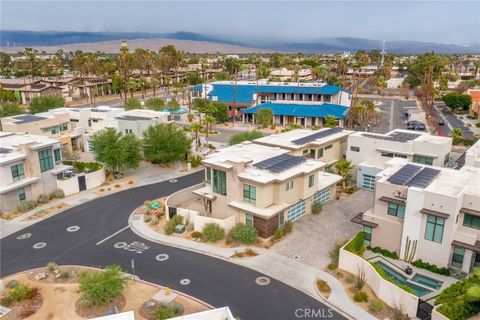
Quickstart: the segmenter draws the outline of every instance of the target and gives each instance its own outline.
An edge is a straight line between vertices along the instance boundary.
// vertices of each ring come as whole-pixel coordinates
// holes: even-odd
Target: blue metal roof
[[[294,116],[301,117],[320,117],[333,116],[339,119],[344,119],[348,111],[349,107],[344,106],[335,104],[326,103],[318,105],[302,104],[292,104],[274,103],[268,102],[264,103],[242,110],[242,113],[247,114],[255,114],[259,110],[265,108],[271,109],[274,115]]]
[[[286,85],[258,85],[258,93],[290,93],[311,94],[334,95],[344,90],[340,87],[327,84],[320,87],[305,86],[299,85],[288,86]],[[234,102],[234,84],[218,84],[212,83],[213,89],[208,95],[210,98],[214,96],[218,97],[218,101],[225,102]],[[236,102],[241,103],[253,103],[253,94],[257,93],[257,86],[249,84],[248,85],[242,84],[237,84],[236,89]],[[204,85],[196,85],[192,90],[201,91],[204,89]]]

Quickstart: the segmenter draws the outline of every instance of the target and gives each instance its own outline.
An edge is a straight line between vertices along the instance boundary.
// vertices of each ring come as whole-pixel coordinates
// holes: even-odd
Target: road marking
[[[34,250],[35,249],[41,249],[47,246],[47,243],[43,242],[40,242],[33,245]]]
[[[71,226],[67,228],[66,231],[69,232],[75,232],[79,230],[81,228],[78,226]]]
[[[165,261],[169,259],[169,255],[165,254],[160,254],[156,256],[156,260],[159,261]]]
[[[31,233],[25,233],[17,237],[17,239],[21,240],[30,238],[32,235]]]
[[[186,285],[190,284],[190,280],[186,278],[185,279],[181,279],[180,282],[180,284],[185,286]]]
[[[269,285],[271,281],[269,277],[264,276],[260,276],[255,279],[255,283],[258,285],[263,286]]]
[[[96,243],[96,247],[97,246],[108,240],[113,237],[125,230],[129,228],[128,224],[127,226],[114,233],[100,241]]]

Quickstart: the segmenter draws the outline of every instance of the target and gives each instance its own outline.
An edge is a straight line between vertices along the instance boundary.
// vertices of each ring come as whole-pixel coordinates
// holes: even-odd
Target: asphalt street
[[[438,119],[443,118],[439,116],[442,115],[450,125],[454,128],[460,128],[463,134],[463,138],[468,139],[474,139],[475,137],[474,133],[469,129],[465,126],[464,122],[458,119],[457,115],[453,114],[443,102],[435,103],[434,107],[432,111],[435,117]],[[446,124],[439,129],[446,135],[450,135],[451,131]]]
[[[368,99],[380,103],[375,106],[380,110],[381,115],[381,119],[379,124],[369,130],[372,132],[381,133],[385,133],[395,129],[406,129],[406,124],[405,113],[408,109],[417,107],[415,101],[407,101],[399,99],[389,98],[378,98],[372,99]]]
[[[142,279],[178,290],[198,298],[216,307],[229,306],[234,314],[242,319],[297,319],[296,314],[304,314],[302,310],[308,309],[333,319],[345,319],[319,301],[293,288],[273,279],[268,286],[260,286],[255,283],[255,279],[262,274],[255,271],[223,260],[192,252],[151,242],[139,237],[128,228],[128,217],[132,211],[146,200],[164,196],[202,181],[203,172],[198,172],[178,179],[176,183],[166,181],[119,192],[108,196],[102,197],[67,210],[2,239],[0,243],[1,273],[2,278],[14,273],[45,265],[49,262],[60,264],[74,264],[99,267],[115,264],[121,265],[126,272],[132,273],[131,260],[135,262],[135,274]],[[160,254],[168,254],[168,259],[160,262],[155,258]],[[73,233],[66,230],[74,225],[80,228]],[[28,233],[32,235],[25,239],[16,239],[21,235]],[[179,284],[182,279],[191,280],[188,285]],[[32,246],[45,243],[43,248],[36,249]]]

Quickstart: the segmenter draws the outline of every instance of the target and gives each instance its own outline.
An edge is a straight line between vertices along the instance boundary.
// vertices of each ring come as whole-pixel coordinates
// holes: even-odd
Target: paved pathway
[[[270,250],[291,258],[297,255],[300,262],[319,268],[325,268],[330,262],[329,253],[336,243],[340,242],[344,242],[353,237],[361,228],[350,221],[354,216],[371,208],[373,204],[374,192],[368,190],[360,189],[345,199],[337,201],[330,201],[324,205],[320,214],[316,215],[306,215],[295,222],[293,232],[284,239],[273,246]]]

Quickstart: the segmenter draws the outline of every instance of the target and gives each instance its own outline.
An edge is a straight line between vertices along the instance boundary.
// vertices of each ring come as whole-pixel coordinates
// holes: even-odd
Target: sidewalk
[[[141,215],[135,216],[131,215],[129,219],[129,225],[133,232],[142,237],[151,241],[192,251],[197,252],[226,260],[233,263],[250,268],[291,286],[333,307],[347,318],[367,320],[375,320],[376,318],[354,304],[347,295],[339,281],[325,271],[312,267],[308,266],[284,256],[262,248],[254,248],[259,255],[254,257],[238,259],[230,258],[234,253],[245,249],[247,247],[223,248],[213,246],[203,243],[175,237],[156,232],[149,228],[144,222]],[[332,291],[328,299],[326,299],[319,295],[315,287],[316,278],[324,279],[330,286]]]

